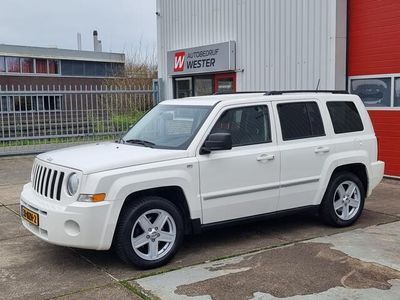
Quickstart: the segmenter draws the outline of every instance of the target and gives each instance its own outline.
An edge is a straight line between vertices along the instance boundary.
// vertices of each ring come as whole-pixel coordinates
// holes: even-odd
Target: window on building
[[[351,93],[359,96],[367,107],[391,107],[391,78],[369,78],[367,79],[355,79],[351,80]]]
[[[394,106],[396,107],[400,107],[400,79],[398,76],[396,79],[395,77],[394,92]]]
[[[1,56],[0,57],[0,72],[6,72],[5,57]]]
[[[271,135],[269,114],[267,106],[251,106],[249,107],[244,107],[231,109],[224,112],[214,126],[211,133],[226,132],[231,134],[232,138],[232,146],[241,146],[271,142]]]
[[[47,74],[48,72],[47,60],[45,59],[36,59],[36,73],[38,73]]]
[[[37,96],[33,97],[34,101],[34,109],[38,111],[43,111],[60,110],[62,105],[61,100],[62,102],[62,96],[58,95],[54,96],[50,96],[44,95],[42,96]]]
[[[1,112],[8,112],[13,111],[13,105],[11,105],[10,101],[11,97],[7,96],[1,96],[0,109]]]
[[[363,131],[364,130],[361,118],[357,109],[353,102],[348,102],[339,101],[335,102],[328,102],[327,105],[335,132],[336,134],[352,132]]]
[[[283,140],[292,140],[306,138],[316,137],[325,135],[323,124],[319,108],[316,102],[300,102],[295,103],[285,103],[277,105],[281,127]]]
[[[47,73],[52,74],[59,74],[60,72],[60,66],[59,66],[60,64],[58,60],[48,60],[49,72]]]
[[[8,57],[6,58],[7,66],[7,72],[18,73],[20,72],[20,58],[16,57]]]
[[[194,94],[195,96],[212,95],[213,93],[213,88],[214,82],[212,77],[194,77]]]
[[[22,73],[32,73],[34,72],[33,63],[33,59],[31,58],[21,58],[21,65]]]

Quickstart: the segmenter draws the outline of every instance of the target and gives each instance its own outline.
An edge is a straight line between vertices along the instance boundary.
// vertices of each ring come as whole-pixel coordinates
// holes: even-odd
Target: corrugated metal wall
[[[172,98],[172,79],[167,77],[166,51],[209,44],[232,40],[236,41],[237,75],[237,90],[314,89],[320,79],[320,89],[345,88],[346,36],[346,0],[157,0],[158,22],[158,47],[159,77],[164,79],[165,98]]]

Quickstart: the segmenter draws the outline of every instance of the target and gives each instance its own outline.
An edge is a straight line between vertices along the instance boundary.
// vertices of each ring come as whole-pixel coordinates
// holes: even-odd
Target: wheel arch
[[[193,232],[192,227],[191,216],[189,207],[186,196],[182,187],[174,185],[169,186],[164,186],[146,189],[133,192],[127,196],[124,200],[123,204],[119,213],[118,220],[119,220],[122,211],[133,201],[135,201],[144,197],[155,196],[164,198],[174,204],[179,210],[182,214],[184,223],[185,230],[185,234],[189,234]]]

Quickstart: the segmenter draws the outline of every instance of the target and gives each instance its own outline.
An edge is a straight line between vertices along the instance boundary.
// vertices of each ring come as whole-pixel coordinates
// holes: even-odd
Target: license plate
[[[34,225],[39,226],[39,215],[36,213],[23,206],[21,206],[21,216],[27,221]]]

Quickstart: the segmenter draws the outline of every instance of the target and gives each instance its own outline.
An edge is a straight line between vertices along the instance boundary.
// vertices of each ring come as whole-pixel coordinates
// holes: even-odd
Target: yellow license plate
[[[32,224],[38,226],[39,226],[39,215],[36,213],[23,206],[21,206],[21,216],[26,220]]]

